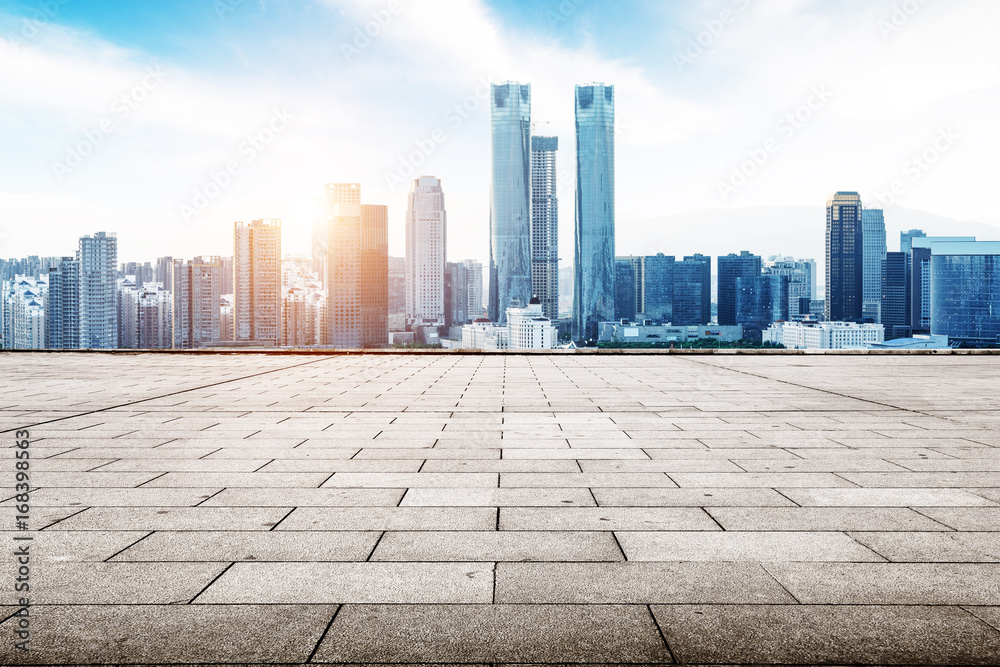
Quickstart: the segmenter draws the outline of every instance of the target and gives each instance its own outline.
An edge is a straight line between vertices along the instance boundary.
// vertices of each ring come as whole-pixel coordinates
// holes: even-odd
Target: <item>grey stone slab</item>
[[[1000,487],[1000,473],[980,472],[900,472],[898,473],[846,473],[842,476],[861,487],[870,488],[991,488]]]
[[[799,504],[805,506],[850,507],[962,507],[997,506],[993,502],[968,491],[952,489],[888,488],[882,489],[781,489],[784,494]]]
[[[416,531],[420,530],[435,531],[485,531],[495,529],[498,509],[490,507],[364,507],[352,508],[312,507],[299,507],[279,525],[276,531]]]
[[[671,473],[690,472],[705,473],[728,472],[744,472],[743,468],[730,461],[721,459],[684,459],[680,460],[639,460],[617,461],[589,460],[580,461],[579,466],[585,473]]]
[[[337,603],[403,604],[463,604],[490,603],[493,596],[493,563],[396,563],[360,562],[356,563],[237,563],[198,598],[197,603],[252,604],[295,603],[299,605]]]
[[[111,458],[103,459],[94,458],[64,459],[39,459],[31,460],[31,470],[37,472],[86,472],[99,467],[103,470],[111,463],[116,459]]]
[[[949,455],[938,450],[926,447],[894,448],[874,448],[854,449],[842,446],[838,448],[824,449],[808,449],[794,450],[796,456],[806,460],[827,460],[831,459],[839,461],[852,462],[891,460],[902,458],[911,459],[944,459],[953,458]]]
[[[213,450],[205,456],[205,460],[225,460],[258,459],[263,454],[280,461],[344,461],[349,460],[358,455],[362,448],[352,448],[298,449],[264,450],[241,448],[222,448]]]
[[[84,510],[81,506],[63,507],[58,506],[52,507],[34,505],[31,509],[28,522],[29,530],[41,530],[55,523]],[[17,516],[21,516],[12,501],[0,506],[0,526],[6,529],[14,530],[16,526]]]
[[[159,447],[143,448],[123,442],[119,442],[120,447],[86,447],[60,453],[57,460],[86,459],[99,458],[111,460],[123,458],[130,460],[145,459],[195,460],[210,455],[220,450],[210,445],[197,448],[176,448],[167,449]],[[259,459],[260,453],[256,452],[253,457]]]
[[[598,507],[594,508],[500,508],[500,529],[518,531],[628,531],[632,530],[645,531],[716,531],[721,529],[706,512],[699,508]]]
[[[876,665],[992,665],[1000,651],[1000,633],[961,609],[953,607],[803,606],[726,605],[685,606],[653,606],[653,611],[678,662],[684,664],[746,665],[751,664],[817,665],[857,664]]]
[[[1000,503],[1000,488],[974,488],[976,489],[969,489],[974,493],[996,503]]]
[[[31,477],[32,482],[35,487],[54,488],[135,488],[157,477],[158,473],[134,473],[70,472],[32,472]],[[4,471],[0,476],[0,484],[4,489],[14,488],[14,471]]]
[[[940,563],[931,564],[895,563],[780,563],[769,566],[769,570],[802,604],[986,605],[997,605],[1000,601],[1000,564]]]
[[[592,490],[598,504],[603,507],[715,507],[726,506],[781,507],[795,505],[788,498],[771,489],[635,489],[600,488]]]
[[[371,559],[375,561],[405,562],[410,561],[457,561],[466,562],[489,561],[621,561],[623,557],[613,535],[605,532],[559,532],[553,531],[531,532],[526,531],[452,532],[387,532],[379,543]]]
[[[32,503],[37,507],[74,507],[78,510],[83,507],[190,507],[202,502],[220,491],[222,487],[210,488],[161,489],[146,487],[129,489],[75,488],[44,488],[32,493]]]
[[[627,449],[619,448],[567,449],[563,450],[540,448],[534,449],[504,449],[503,458],[508,459],[547,459],[556,460],[560,459],[581,460],[627,460],[631,459],[648,460],[649,458],[643,450],[638,448]]]
[[[357,460],[401,460],[406,459],[429,460],[501,460],[501,449],[436,449],[426,448],[412,449],[370,448],[366,447],[359,452],[355,458]]]
[[[376,532],[352,532],[348,531],[296,533],[271,531],[236,532],[200,531],[170,532],[160,531],[118,554],[110,562],[228,562],[251,561],[268,562],[272,561],[287,562],[364,561],[371,554],[382,533]]]
[[[730,603],[753,604],[794,604],[795,600],[759,564],[741,563],[628,563],[499,563],[497,567],[496,598],[497,603],[548,604],[714,604]]]
[[[188,602],[217,577],[229,564],[218,563],[56,563],[43,561],[36,564],[32,571],[31,597],[33,604],[183,604]]]
[[[154,459],[150,458],[132,459],[123,458],[100,468],[100,472],[198,472],[205,473],[224,472],[251,473],[268,464],[271,459],[223,460],[201,459],[186,460],[170,459]]]
[[[586,473],[578,471],[574,473],[504,473],[500,475],[500,486],[504,488],[572,488],[576,487],[591,488],[623,487],[628,488],[676,488],[676,484],[664,473]]]
[[[577,462],[573,460],[542,460],[520,459],[506,459],[502,460],[427,460],[420,469],[421,473],[569,473],[580,472],[580,468]]]
[[[967,612],[968,611],[994,628],[1000,630],[1000,607],[966,607]]]
[[[13,551],[22,546],[28,546],[31,554],[32,563],[63,563],[102,562],[124,549],[149,534],[141,531],[126,532],[72,531],[50,531],[27,533],[12,532],[0,533],[0,539],[4,539]],[[31,541],[15,541],[15,538],[29,536]]]
[[[906,468],[884,460],[875,458],[851,459],[844,457],[834,459],[784,460],[733,460],[734,464],[750,473],[834,473],[857,472],[905,472]]]
[[[948,531],[947,527],[909,508],[897,507],[884,508],[880,507],[851,508],[833,507],[800,507],[776,508],[720,507],[706,510],[726,531]]]
[[[348,605],[340,612],[316,653],[316,662],[371,663],[524,662],[582,662],[622,664],[649,663],[671,663],[672,659],[647,608],[643,606],[515,605],[424,605],[374,606]]]
[[[121,664],[234,663],[302,663],[306,661],[336,611],[336,607],[262,605],[248,606],[167,605],[140,606],[130,605],[38,606],[33,613],[31,650],[27,654],[15,651],[12,640],[0,643],[0,663],[29,665],[74,664]],[[12,625],[9,621],[2,626],[5,631]]]
[[[159,477],[147,484],[150,488],[228,487],[256,489],[285,488],[318,488],[330,475],[321,473],[201,473],[171,472]]]
[[[75,515],[53,526],[48,530],[91,531],[149,531],[172,530],[239,531],[270,530],[293,508],[251,508],[205,507],[180,508],[175,507],[94,507]]]
[[[450,507],[463,507],[489,506],[497,507],[589,506],[595,506],[594,498],[587,489],[505,489],[470,488],[466,489],[409,489],[403,499],[400,506]]]
[[[295,489],[268,489],[266,493],[249,488],[226,489],[205,502],[203,506],[208,507],[370,507],[392,507],[397,506],[405,491],[401,489],[347,489],[325,488]]]
[[[959,508],[933,507],[919,508],[920,513],[942,524],[959,531],[977,531],[1000,532],[1000,508],[993,507],[985,508],[969,507]]]
[[[836,475],[825,473],[682,473],[670,474],[681,488],[832,488],[855,487],[852,483]]]
[[[421,488],[425,489],[442,488],[497,488],[499,475],[488,473],[356,473],[344,472],[335,474],[323,484],[323,488]]]
[[[306,459],[295,460],[283,459],[278,459],[265,463],[259,472],[280,473],[286,472],[299,473],[318,472],[327,474],[340,473],[417,473],[421,468],[424,462],[418,459],[408,460],[340,460]]]
[[[897,459],[893,462],[901,467],[917,472],[935,472],[939,473],[960,472],[1000,472],[1000,457],[994,458],[943,459]]]
[[[629,561],[656,561],[661,562],[686,561],[823,562],[883,562],[883,558],[841,533],[803,532],[662,532],[618,532],[618,539]]]
[[[756,448],[724,449],[680,450],[657,449],[648,447],[644,450],[652,460],[673,462],[685,460],[707,460],[728,461],[734,459],[746,460],[759,459],[771,460],[785,458],[792,460],[799,460],[799,457],[784,449],[764,447],[759,444]]]
[[[892,562],[904,562],[927,563],[931,562],[954,563],[1000,563],[1000,532],[986,533],[894,532],[851,532],[851,537]]]

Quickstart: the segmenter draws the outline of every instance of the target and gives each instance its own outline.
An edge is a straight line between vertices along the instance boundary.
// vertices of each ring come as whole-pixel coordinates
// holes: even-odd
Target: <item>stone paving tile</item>
[[[719,507],[723,506],[776,507],[794,506],[793,502],[778,492],[770,489],[642,489],[599,488],[592,491],[598,503],[601,507]]]
[[[813,562],[833,561],[840,562],[884,562],[883,558],[841,533],[803,532],[661,532],[621,532],[615,533],[629,561],[741,561],[774,562],[794,561]]]
[[[113,606],[43,606],[34,608],[31,651],[16,653],[11,641],[0,642],[0,664],[62,664],[137,664],[154,665],[167,659],[171,663],[305,663],[334,614],[337,607],[296,605],[214,606],[199,605]],[[0,627],[6,632],[13,622],[8,621]]]
[[[609,564],[599,563],[576,564],[524,563],[499,563],[497,567],[496,602],[528,604],[717,604],[729,603],[752,604],[792,604],[797,603],[761,565],[746,563],[651,563],[634,562]]]
[[[219,487],[215,488],[160,489],[145,487],[130,489],[55,488],[45,488],[35,491],[32,495],[32,502],[37,507],[159,507],[175,506],[180,507],[191,507],[203,502],[221,490]]]
[[[325,473],[199,473],[172,472],[156,478],[145,486],[152,488],[229,487],[257,489],[318,488],[330,475]]]
[[[193,507],[189,508],[167,507],[94,507],[75,515],[53,526],[50,530],[84,531],[88,530],[133,531],[185,530],[232,531],[270,530],[290,511],[291,507],[273,508]]]
[[[556,531],[716,531],[721,529],[708,513],[700,508],[653,508],[631,507],[619,508],[602,507],[598,508],[500,508],[499,526],[501,530]]]
[[[216,563],[62,563],[40,562],[32,570],[31,600],[33,604],[54,604],[69,605],[92,604],[185,604],[194,598],[216,578],[230,564]]]
[[[585,473],[580,471],[573,473],[504,473],[500,475],[500,487],[505,488],[572,488],[576,487],[595,488],[622,487],[627,488],[674,488],[678,486],[667,475],[660,473]]]
[[[346,508],[320,507],[299,507],[276,528],[276,532],[287,531],[460,531],[486,531],[495,529],[498,509],[490,507],[466,507],[462,508],[444,507],[368,507]]]
[[[861,664],[866,665],[992,665],[1000,653],[1000,632],[958,607],[798,606],[728,605],[684,606],[653,606],[653,611],[678,662],[682,664],[748,665],[752,664],[813,665]]]
[[[198,598],[197,603],[248,604],[294,603],[301,604],[352,603],[365,604],[466,604],[491,603],[493,596],[493,563],[390,563],[378,562],[330,563],[238,563],[228,570]]]
[[[293,489],[268,489],[265,494],[251,488],[238,488],[224,490],[203,503],[203,507],[380,507],[395,507],[403,496],[404,489],[347,489],[325,488]]]
[[[136,531],[131,532],[121,531],[108,532],[102,531],[50,531],[31,533],[30,549],[32,556],[32,563],[36,564],[40,562],[51,563],[103,562],[148,535],[148,532]],[[0,539],[5,539],[8,545],[14,545],[15,549],[23,544],[14,543],[14,538],[24,535],[18,532],[0,532]]]
[[[736,463],[727,460],[697,459],[689,460],[631,460],[625,461],[583,460],[578,462],[581,470],[588,473],[678,473],[682,472],[705,473],[732,472],[743,472],[744,468]]]
[[[399,488],[422,489],[445,488],[468,488],[481,487],[495,489],[498,485],[499,478],[498,474],[479,473],[355,473],[344,472],[335,474],[323,483],[322,488]]]
[[[109,562],[222,562],[257,561],[261,562],[364,561],[370,556],[381,536],[380,532],[352,532],[346,531],[331,533],[317,532],[301,533],[279,532],[223,532],[196,531],[176,532],[160,531],[118,554]]]
[[[497,507],[593,506],[597,504],[589,490],[577,488],[567,489],[533,489],[467,488],[431,489],[409,489],[402,500],[401,506],[449,507],[447,506],[462,507],[488,506]]]
[[[372,554],[371,560],[400,562],[447,561],[475,562],[480,561],[618,561],[625,559],[612,534],[603,532],[508,531],[495,532],[439,532],[434,533],[422,532],[387,532]]]
[[[407,460],[335,460],[313,459],[275,459],[270,461],[266,461],[258,467],[260,472],[277,473],[289,472],[294,473],[300,473],[319,472],[328,474],[339,473],[418,473],[425,462],[419,459]]]
[[[862,508],[832,507],[757,508],[741,507],[721,507],[705,509],[726,531],[859,531],[863,530],[886,531],[949,531],[948,527],[909,508],[895,508],[868,507]]]
[[[316,653],[316,662],[370,663],[433,663],[466,662],[551,663],[556,662],[628,664],[644,663],[669,664],[673,661],[646,606],[513,605],[421,605],[375,606],[347,605],[340,612]]]
[[[918,564],[904,563],[775,563],[768,568],[772,575],[779,581],[803,604],[848,604],[957,605],[1000,605],[1000,564],[951,563]]]
[[[428,460],[422,463],[421,473],[577,473],[581,471],[580,464],[573,460],[542,460],[520,459],[506,459],[502,460]]]
[[[960,533],[882,532],[851,532],[849,536],[892,562],[993,563],[1000,563],[1000,532],[986,533]]]
[[[968,491],[956,489],[931,489],[909,488],[859,489],[791,489],[783,490],[784,494],[797,503],[804,506],[831,507],[959,507],[996,506],[996,504],[983,497]]]
[[[965,609],[994,628],[1000,630],[1000,607],[965,607]]]
[[[747,473],[678,473],[670,475],[680,487],[717,488],[832,488],[854,487],[854,484],[840,476],[827,473]]]

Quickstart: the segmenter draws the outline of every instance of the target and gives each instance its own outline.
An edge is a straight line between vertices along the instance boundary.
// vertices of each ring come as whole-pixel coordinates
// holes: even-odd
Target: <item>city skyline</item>
[[[12,125],[25,129],[9,139],[10,159],[1,191],[0,243],[8,256],[63,253],[54,239],[114,227],[128,240],[122,256],[151,258],[164,243],[175,256],[227,252],[226,229],[234,219],[282,218],[290,251],[307,253],[319,186],[326,182],[361,181],[389,210],[390,253],[401,255],[406,189],[411,178],[430,173],[451,184],[451,215],[467,222],[453,233],[453,260],[487,256],[488,240],[478,231],[488,223],[488,166],[476,157],[488,146],[488,83],[514,79],[534,85],[536,133],[572,139],[572,85],[595,79],[615,84],[618,91],[619,246],[637,254],[720,251],[702,246],[682,217],[717,210],[771,234],[782,231],[753,207],[814,206],[835,182],[859,191],[867,204],[897,205],[950,219],[1000,223],[989,192],[988,167],[998,139],[985,113],[999,77],[987,67],[997,46],[975,37],[998,9],[968,2],[920,6],[919,11],[894,22],[894,2],[848,3],[833,15],[816,2],[711,2],[684,8],[648,2],[630,2],[626,26],[663,37],[658,59],[602,22],[610,8],[600,3],[570,2],[532,9],[519,3],[453,2],[440,25],[428,24],[420,2],[408,4],[362,49],[352,41],[383,7],[366,1],[329,1],[302,8],[229,2],[221,13],[207,3],[178,2],[174,17],[143,7],[115,21],[94,2],[65,3],[24,38],[25,9],[0,8],[0,70],[10,86],[25,93],[0,107]],[[326,64],[301,68],[306,53],[297,45],[274,62],[275,73],[296,67],[295,77],[245,76],[257,57],[235,47],[238,37],[270,30],[270,40],[284,46],[306,20],[315,23],[301,40],[307,46],[324,29]],[[718,191],[772,135],[780,148],[723,203]],[[739,62],[745,51],[754,50],[759,69],[793,47],[804,50],[794,64],[782,60],[783,83],[778,89]],[[86,158],[59,181],[52,165],[65,163],[67,150],[97,133],[105,116],[112,125]],[[573,150],[559,155],[561,220],[572,220]],[[308,84],[326,74],[356,92],[350,101],[327,99]],[[171,42],[180,18],[210,40],[188,53]],[[804,47],[787,27],[819,13],[825,20],[808,23],[815,47]],[[422,145],[427,151],[395,189],[386,180]],[[185,223],[179,208],[217,189],[222,191]],[[156,179],[134,182],[151,149],[158,153]],[[39,82],[67,89],[60,100],[34,93]],[[400,55],[427,43],[436,45],[409,65]],[[33,239],[28,230],[42,223],[54,232],[52,238]],[[572,235],[561,234],[560,256],[572,257]],[[774,93],[743,104],[757,83]],[[461,39],[441,41],[434,36],[461,25]],[[538,67],[542,43],[550,44],[546,68]],[[388,88],[407,103],[385,105]],[[817,256],[821,253],[777,248],[785,254]],[[223,173],[230,157],[237,162],[236,174]],[[670,184],[668,198],[659,197],[660,181]],[[418,71],[426,85],[405,82]],[[734,13],[729,24],[721,21],[722,9]],[[315,109],[328,109],[333,114],[321,121]],[[328,153],[352,157],[330,163]],[[205,247],[191,247],[196,232]],[[820,39],[836,30],[841,40]],[[864,94],[863,110],[851,102]],[[903,126],[895,110],[907,109]]]

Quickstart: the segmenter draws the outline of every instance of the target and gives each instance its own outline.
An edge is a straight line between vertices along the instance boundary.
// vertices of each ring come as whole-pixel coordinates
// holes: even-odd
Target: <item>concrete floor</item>
[[[0,359],[0,428],[4,448],[14,447],[16,428],[31,430],[31,532],[15,532],[13,448],[2,460],[2,554],[0,664],[452,663],[471,664],[1000,664],[1000,356],[486,356],[2,355]],[[14,649],[13,538],[31,535],[31,652]]]

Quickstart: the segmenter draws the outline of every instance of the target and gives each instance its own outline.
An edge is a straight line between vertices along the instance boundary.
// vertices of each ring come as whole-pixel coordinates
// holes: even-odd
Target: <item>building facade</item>
[[[577,182],[576,186],[574,311],[576,334],[580,339],[596,339],[598,324],[612,319],[615,314],[615,225],[616,221],[615,180],[615,86],[594,85],[576,86]]]
[[[789,277],[789,305],[788,318],[794,320],[800,320],[812,316],[811,304],[817,292],[816,284],[817,280],[817,268],[815,260],[809,259],[796,259],[789,257],[771,256],[764,266],[763,271],[764,275],[781,275]]]
[[[485,314],[484,305],[484,268],[482,263],[476,260],[469,259],[464,262],[467,270],[468,284],[468,302],[467,311],[470,322],[478,319]]]
[[[359,271],[360,279],[359,293],[360,307],[361,347],[367,349],[378,349],[388,347],[388,206],[376,205],[363,204],[361,208],[361,238]]]
[[[178,259],[174,261],[172,294],[173,300],[172,324],[173,328],[172,345],[173,349],[189,349],[209,347],[221,341],[222,276],[223,270],[221,256],[202,256],[190,261]]]
[[[408,197],[408,206],[406,222],[407,302],[406,310],[408,323],[419,325],[445,324],[445,277],[447,230],[447,217],[444,195],[440,179],[430,177],[421,177],[413,181]]]
[[[117,295],[117,239],[114,234],[99,232],[92,236],[82,237],[79,241],[79,319],[80,325],[79,344],[82,349],[114,349],[118,348]]]
[[[157,282],[144,284],[138,291],[138,349],[167,349],[172,347],[172,296],[170,291],[165,289],[163,285]]]
[[[686,256],[683,261],[677,261],[674,265],[674,289],[673,324],[680,326],[707,325],[711,323],[711,289],[712,283],[711,258],[702,255]]]
[[[48,290],[48,277],[13,276],[13,279],[0,283],[2,290],[0,297],[0,325],[2,329],[3,348],[18,350],[43,349],[46,347],[45,324],[45,306]]]
[[[888,252],[883,264],[881,310],[881,323],[885,326],[886,340],[891,340],[910,337],[913,328],[911,312],[912,301],[911,294],[912,285],[910,276],[911,266],[909,252]]]
[[[737,305],[737,323],[742,325],[749,339],[760,340],[762,332],[776,322],[790,320],[789,303],[790,279],[784,275],[763,275],[749,278],[738,277],[736,281]]]
[[[465,263],[448,263],[445,270],[444,289],[444,299],[445,313],[444,324],[447,328],[460,327],[471,322],[475,318],[471,318],[468,311],[469,301],[469,271]]]
[[[741,323],[737,315],[737,280],[751,281],[761,275],[763,267],[763,262],[762,258],[747,251],[743,251],[739,254],[733,254],[718,257],[718,325],[723,326],[733,326]]]
[[[788,349],[819,350],[856,350],[867,349],[870,344],[884,343],[884,328],[881,324],[846,322],[791,322],[773,324],[763,335],[764,342],[783,345]]]
[[[963,243],[934,243],[931,248],[930,275],[930,292],[931,334],[937,336],[946,336],[952,341],[974,346],[987,345],[1000,345],[1000,242],[967,242]]]
[[[50,269],[48,276],[49,288],[45,311],[46,349],[80,349],[80,261],[73,257],[63,257],[57,267]]]
[[[532,140],[532,165],[531,169],[532,187],[532,216],[531,233],[532,255],[532,285],[534,295],[540,300],[545,317],[554,320],[558,318],[559,298],[558,196],[557,164],[558,138],[535,136]]]
[[[643,288],[644,276],[643,257],[617,257],[616,262],[616,279],[615,320],[635,321],[643,310]]]
[[[491,85],[491,170],[489,320],[505,324],[507,308],[527,306],[532,296],[531,202],[531,86],[513,82]]]
[[[864,256],[864,239],[862,221],[863,207],[860,195],[855,192],[838,192],[830,198],[827,205],[826,250],[826,320],[833,321],[860,322],[863,316]]]
[[[527,307],[522,309],[510,309],[508,313],[508,349],[521,350],[543,350],[555,348],[558,341],[558,330],[551,320],[544,315],[544,310],[539,298],[533,298]]]
[[[643,258],[642,275],[642,303],[639,314],[645,319],[649,319],[656,323],[665,324],[673,322],[674,316],[675,282],[675,257],[660,254]]]
[[[873,209],[865,208],[862,212],[863,256],[863,298],[862,315],[863,319],[877,322],[881,322],[882,268],[887,252],[887,241],[884,214],[883,209]]]
[[[277,219],[260,219],[250,223],[236,222],[234,226],[234,252],[232,266],[233,275],[232,282],[234,301],[234,341],[266,346],[278,346],[281,339],[282,275],[281,234],[281,221]],[[223,276],[222,293],[228,294],[226,280],[226,267],[223,261]]]

